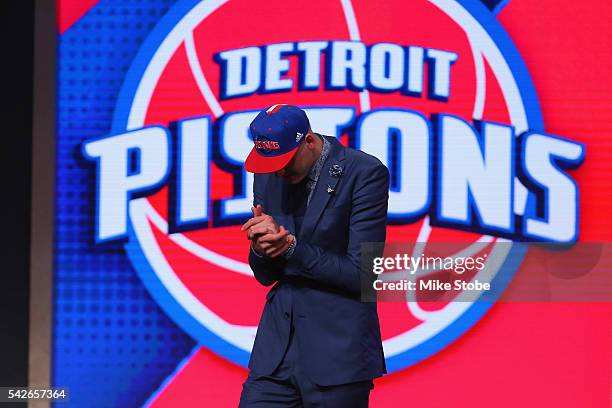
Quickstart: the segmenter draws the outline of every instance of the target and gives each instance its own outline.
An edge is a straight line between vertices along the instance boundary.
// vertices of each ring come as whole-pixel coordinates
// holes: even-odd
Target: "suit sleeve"
[[[276,282],[283,273],[287,261],[281,257],[272,258],[265,256],[257,256],[251,247],[249,250],[249,264],[254,273],[256,280],[264,286],[269,286]],[[261,175],[255,174],[253,185],[254,198],[253,205],[261,204],[265,212],[266,208],[264,204],[263,193],[264,195],[265,179]]]
[[[361,294],[361,247],[364,242],[384,242],[386,237],[386,223],[388,206],[389,172],[385,165],[379,164],[375,169],[364,171],[357,181],[353,195],[353,203],[350,217],[347,253],[342,255],[326,250],[316,245],[308,243],[303,240],[298,241],[294,252],[289,262],[296,262],[302,266],[297,268],[299,274],[308,278],[344,291],[356,296]]]

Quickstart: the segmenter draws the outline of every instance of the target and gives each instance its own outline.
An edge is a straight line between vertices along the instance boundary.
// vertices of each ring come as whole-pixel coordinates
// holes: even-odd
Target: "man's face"
[[[282,169],[274,173],[277,175],[284,178],[289,184],[296,184],[303,180],[308,174],[315,160],[314,154],[315,140],[316,136],[309,132],[305,137],[291,161]]]

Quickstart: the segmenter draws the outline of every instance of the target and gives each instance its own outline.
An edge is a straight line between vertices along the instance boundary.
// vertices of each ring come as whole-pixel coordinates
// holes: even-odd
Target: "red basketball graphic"
[[[168,188],[130,203],[130,218],[133,229],[130,247],[139,247],[142,254],[134,263],[145,283],[152,281],[169,291],[159,301],[178,323],[205,345],[214,338],[212,349],[243,365],[252,345],[266,290],[254,280],[247,261],[249,243],[244,237],[239,223],[224,223],[223,200],[241,200],[235,206],[251,205],[248,193],[253,178],[240,167],[252,145],[246,127],[258,110],[282,102],[304,107],[310,116],[313,130],[333,135],[334,129],[316,127],[318,117],[324,122],[332,115],[346,117],[337,135],[343,144],[359,146],[360,129],[367,114],[390,108],[420,113],[424,118],[437,113],[450,114],[469,122],[475,119],[512,124],[517,134],[530,128],[530,121],[539,122],[538,111],[528,110],[521,97],[532,92],[529,83],[514,75],[516,55],[507,52],[509,45],[494,38],[498,31],[485,29],[489,21],[481,21],[473,15],[480,9],[442,0],[387,3],[383,16],[374,3],[364,1],[336,2],[313,1],[298,6],[274,1],[259,9],[244,1],[199,3],[184,9],[185,15],[169,25],[150,47],[150,61],[138,72],[139,80],[131,101],[122,101],[129,106],[128,118],[115,121],[129,130],[152,125],[170,126],[175,122],[203,116],[214,130],[207,134],[212,147],[207,153],[209,160],[209,219],[203,228],[173,232],[169,227]],[[284,55],[288,65],[281,78],[293,80],[291,89],[274,92],[252,92],[247,95],[224,97],[222,69],[218,53],[258,46],[265,58],[269,45],[334,41],[361,42],[372,54],[376,44],[392,45],[405,54],[406,83],[415,80],[408,72],[418,69],[423,75],[415,78],[421,92],[379,92],[375,89],[333,89],[325,85],[333,70],[330,53],[318,54],[319,86],[305,90],[298,86],[302,54],[295,52]],[[431,355],[463,332],[450,327],[461,319],[474,323],[487,309],[472,302],[451,302],[459,293],[453,292],[434,300],[426,292],[402,302],[381,302],[379,307],[385,354],[392,369],[400,368]],[[391,194],[387,242],[417,242],[411,250],[415,256],[429,254],[428,243],[459,243],[442,256],[493,255],[500,260],[490,267],[499,272],[512,246],[507,239],[432,225],[426,214],[416,220],[393,220],[393,212],[401,212],[403,203]],[[432,69],[436,55],[446,56],[449,69],[448,98],[435,97],[432,83],[444,72]],[[317,24],[295,24],[306,16],[316,16]],[[525,199],[526,189],[516,180],[518,200]],[[429,63],[429,71],[424,64],[412,66],[419,55]],[[368,70],[394,68],[374,66],[372,55]],[[426,351],[410,354],[416,347],[425,347]],[[477,274],[472,271],[464,276],[472,280]],[[427,346],[432,338],[436,338],[435,346]],[[266,18],[271,24],[260,25]],[[272,15],[269,10],[283,10]]]

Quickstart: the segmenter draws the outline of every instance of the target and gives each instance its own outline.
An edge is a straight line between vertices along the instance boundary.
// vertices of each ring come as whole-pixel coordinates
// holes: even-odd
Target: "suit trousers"
[[[307,407],[308,408],[367,408],[368,404],[370,391],[374,388],[373,381],[369,380],[346,384],[330,386],[320,386],[311,381],[304,373],[299,360],[297,340],[293,334],[293,324],[292,326],[288,346],[282,361],[271,375],[259,375],[251,370],[243,386],[239,408]]]

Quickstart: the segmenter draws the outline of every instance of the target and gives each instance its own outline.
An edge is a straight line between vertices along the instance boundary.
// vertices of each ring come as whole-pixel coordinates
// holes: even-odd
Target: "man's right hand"
[[[279,231],[279,226],[271,215],[265,214],[262,207],[258,204],[256,207],[252,207],[253,217],[248,220],[241,228],[242,231],[247,231],[247,239],[254,240],[257,235],[262,235],[270,233],[274,234]]]
[[[284,253],[292,241],[288,238],[289,232],[282,226],[278,226],[273,217],[263,212],[263,208],[259,204],[255,207],[252,207],[253,217],[244,224],[241,229],[247,231],[247,238],[252,240],[252,245],[254,250],[263,255],[274,258]]]

